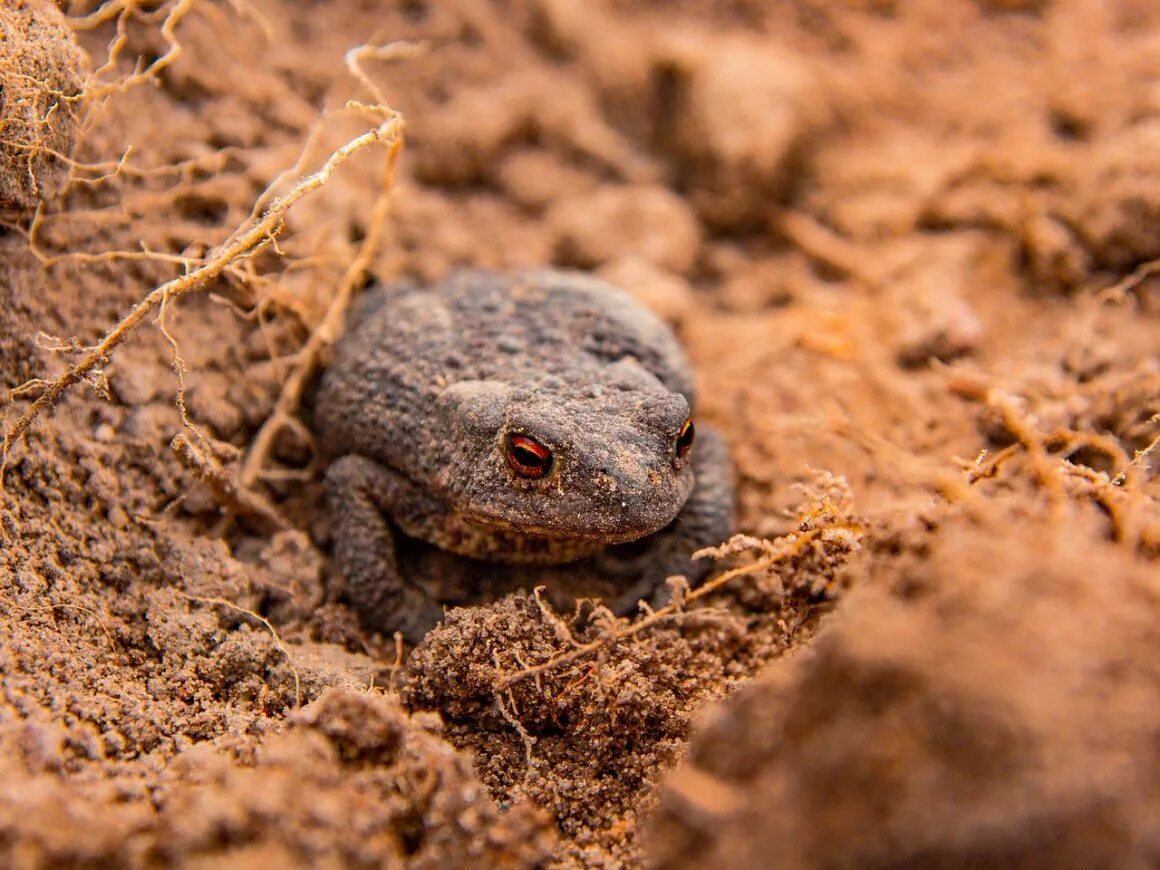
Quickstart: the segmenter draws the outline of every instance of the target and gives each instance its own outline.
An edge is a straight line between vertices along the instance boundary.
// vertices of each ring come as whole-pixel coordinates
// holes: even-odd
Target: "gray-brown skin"
[[[642,598],[662,599],[667,576],[684,575],[692,585],[703,578],[707,566],[689,559],[692,550],[720,542],[734,529],[731,469],[724,442],[703,425],[689,454],[682,458],[675,444],[694,403],[690,365],[670,329],[623,291],[582,273],[545,270],[500,274],[465,269],[430,289],[397,285],[373,288],[364,298],[323,377],[316,403],[316,427],[322,449],[333,459],[325,476],[335,558],[346,580],[348,596],[368,627],[419,641],[443,615],[431,589],[445,589],[449,573],[466,589],[443,599],[471,600],[473,587],[486,585],[500,572],[535,585],[567,571],[610,580],[619,592],[613,605],[624,612]],[[551,470],[538,480],[521,477],[508,460],[510,438],[532,437],[552,450]]]

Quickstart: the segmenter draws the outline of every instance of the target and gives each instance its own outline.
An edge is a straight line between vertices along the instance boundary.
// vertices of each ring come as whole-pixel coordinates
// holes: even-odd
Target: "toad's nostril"
[[[608,496],[613,496],[620,491],[620,482],[614,466],[610,465],[601,465],[595,471],[593,482],[596,488]]]

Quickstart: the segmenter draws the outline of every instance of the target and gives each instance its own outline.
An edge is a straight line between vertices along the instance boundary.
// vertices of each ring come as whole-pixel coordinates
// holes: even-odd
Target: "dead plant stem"
[[[45,383],[43,392],[6,431],[0,453],[0,488],[14,446],[42,413],[52,406],[68,390],[106,363],[110,355],[144,319],[164,303],[204,288],[230,267],[253,256],[272,242],[283,227],[286,214],[299,201],[325,185],[337,169],[353,155],[374,144],[387,143],[389,165],[393,166],[394,157],[402,141],[402,117],[392,110],[381,106],[363,108],[374,109],[384,118],[378,126],[360,135],[333,152],[319,170],[301,180],[285,194],[275,199],[261,217],[233,235],[230,240],[200,266],[157,287],[147,295],[93,347],[79,360],[58,377]],[[351,266],[342,287],[353,287],[354,279],[349,276],[363,273],[370,248],[364,244],[363,253]],[[316,347],[320,345],[327,330],[319,328],[311,339]],[[323,324],[330,330],[337,329],[337,324],[330,318]],[[294,389],[299,392],[306,378],[303,373]],[[373,221],[372,229],[377,244],[378,232]]]

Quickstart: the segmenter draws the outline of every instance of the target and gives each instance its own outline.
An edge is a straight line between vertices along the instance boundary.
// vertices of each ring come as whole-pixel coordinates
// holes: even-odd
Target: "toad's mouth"
[[[670,517],[657,524],[650,524],[643,527],[624,524],[622,516],[596,515],[589,526],[551,524],[530,519],[499,516],[477,507],[461,510],[461,516],[468,522],[484,530],[502,535],[554,543],[561,546],[572,545],[580,548],[591,547],[593,551],[601,547],[629,543],[655,533],[667,527],[675,517]]]

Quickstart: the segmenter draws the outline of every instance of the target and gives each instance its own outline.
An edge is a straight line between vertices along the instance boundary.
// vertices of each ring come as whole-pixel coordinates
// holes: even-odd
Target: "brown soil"
[[[70,182],[63,192],[12,160],[12,102],[0,101],[0,190],[14,208],[0,242],[0,408],[6,426],[29,406],[24,381],[57,374],[149,291],[227,237],[308,142],[307,168],[366,127],[365,118],[328,111],[373,96],[346,70],[344,52],[369,40],[426,39],[430,50],[406,62],[363,65],[409,126],[376,275],[433,280],[455,266],[578,265],[620,281],[677,327],[697,366],[702,416],[727,434],[737,465],[742,539],[720,556],[732,577],[676,615],[637,629],[590,607],[561,615],[528,593],[456,611],[397,667],[394,643],[361,631],[327,559],[328,533],[308,438],[284,429],[250,496],[229,484],[370,225],[383,157],[362,153],[292,211],[280,244],[161,311],[44,416],[10,455],[0,512],[0,861],[14,866],[196,863],[427,866],[784,866],[1013,863],[1153,865],[1160,861],[1160,671],[1154,663],[1160,612],[1160,488],[1150,447],[1160,433],[1160,282],[1147,264],[1160,255],[1160,11],[1151,0],[767,2],[524,0],[119,3],[126,40],[106,68],[119,17],[77,0],[62,5],[94,72]],[[22,56],[1,10],[0,86],[17,58],[52,99],[86,76],[66,34]],[[175,52],[162,21],[178,10]],[[8,4],[52,17],[50,5]]]

